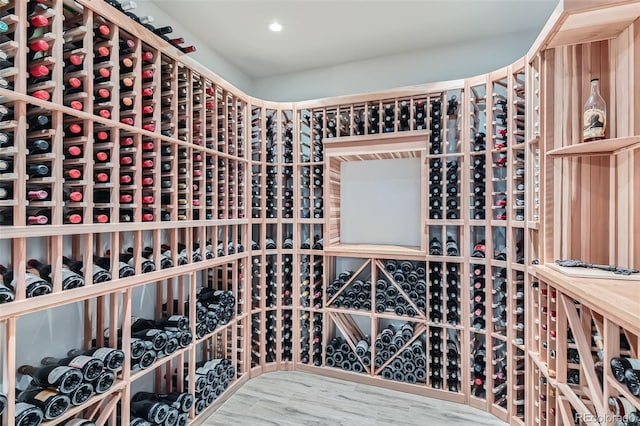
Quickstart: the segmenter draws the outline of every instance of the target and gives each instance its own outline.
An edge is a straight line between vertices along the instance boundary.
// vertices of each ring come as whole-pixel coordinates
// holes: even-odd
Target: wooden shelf
[[[615,155],[628,150],[632,150],[640,148],[640,136],[634,136],[630,137],[625,137],[575,144],[564,147],[551,150],[547,152],[547,156],[555,158],[568,157],[593,156],[608,156]]]
[[[527,56],[531,58],[541,51],[561,46],[592,42],[614,38],[633,23],[640,15],[640,4],[635,0],[607,0],[595,2],[580,0],[561,0],[530,49]]]
[[[336,157],[343,161],[357,161],[387,159],[420,157],[422,152],[426,152],[430,130],[421,130],[419,131],[395,132],[370,135],[357,136],[326,139],[324,148],[326,157]]]
[[[421,250],[419,247],[407,246],[383,245],[361,244],[343,244],[338,244],[325,247],[324,251],[326,255],[335,256],[369,258],[369,257],[395,259],[422,260],[426,257],[426,252]]]
[[[640,334],[640,301],[638,297],[640,285],[640,278],[626,279],[618,279],[616,274],[599,271],[583,270],[579,272],[580,276],[570,276],[564,270],[576,268],[563,268],[550,264],[532,266],[538,277],[552,284],[570,296],[601,312],[606,312],[612,321],[635,333]],[[604,278],[602,273],[609,275]]]

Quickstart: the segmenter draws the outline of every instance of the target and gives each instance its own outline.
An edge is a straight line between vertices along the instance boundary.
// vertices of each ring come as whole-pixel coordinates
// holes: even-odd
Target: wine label
[[[47,381],[52,384],[54,384],[62,377],[67,373],[72,370],[74,370],[74,368],[65,366],[61,366],[53,369],[49,374],[47,378]]]
[[[181,315],[173,315],[168,318],[168,321],[179,321],[181,320],[183,316]]]
[[[107,270],[95,264],[93,264],[92,267],[92,273],[94,276],[97,275],[108,273],[109,273]]]
[[[583,117],[583,139],[600,138],[604,138],[605,134],[606,119],[604,111],[600,109],[594,108],[590,108],[585,111]]]
[[[107,359],[107,358],[114,350],[110,348],[99,348],[93,353],[92,357],[98,358],[104,361]]]
[[[58,395],[57,391],[46,389],[38,393],[34,396],[34,399],[39,401],[44,402],[48,400],[51,397]]]
[[[25,275],[25,283],[27,290],[30,286],[34,286],[47,285],[48,283],[40,277],[40,276],[30,272],[26,272]],[[14,285],[14,281],[10,284]]]
[[[206,376],[209,372],[209,368],[200,367],[196,369],[195,373],[199,375]]]
[[[61,271],[63,286],[65,289],[70,287],[72,288],[84,286],[84,278],[80,275],[62,266]]]
[[[72,367],[80,369],[87,365],[90,361],[94,360],[92,356],[81,355],[73,358],[69,363],[69,367]]]

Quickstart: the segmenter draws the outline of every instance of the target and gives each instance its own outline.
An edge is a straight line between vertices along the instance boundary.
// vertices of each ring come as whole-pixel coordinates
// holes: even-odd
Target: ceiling
[[[491,37],[508,36],[513,33],[539,31],[557,4],[557,0],[284,0],[151,0],[154,4],[187,28],[199,39],[196,45],[204,44],[221,55],[251,78],[259,78],[346,63]],[[280,33],[270,32],[267,26],[275,19],[285,27]]]

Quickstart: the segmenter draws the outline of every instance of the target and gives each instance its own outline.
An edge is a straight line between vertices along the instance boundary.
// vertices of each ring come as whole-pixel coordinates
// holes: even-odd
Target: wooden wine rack
[[[43,356],[60,356],[72,346],[108,345],[125,350],[126,360],[113,388],[47,423],[53,425],[81,414],[101,425],[129,424],[131,396],[141,390],[194,392],[195,362],[216,358],[228,358],[237,372],[226,392],[202,412],[190,412],[191,424],[199,424],[250,377],[283,369],[307,371],[463,403],[487,411],[512,424],[572,424],[575,414],[586,424],[609,415],[608,397],[623,395],[640,411],[640,400],[613,378],[608,360],[615,355],[640,356],[638,279],[559,269],[552,261],[568,258],[640,268],[640,116],[638,75],[640,71],[640,2],[608,1],[587,9],[574,0],[561,2],[527,56],[504,68],[478,77],[367,94],[292,103],[265,102],[243,93],[166,42],[105,3],[88,0],[48,0],[46,40],[52,44],[45,58],[28,60],[28,2],[13,0],[2,10],[13,39],[0,45],[14,65],[0,70],[0,76],[13,84],[13,90],[0,89],[3,105],[12,105],[15,119],[2,122],[0,131],[13,131],[13,145],[0,148],[0,158],[13,160],[13,172],[0,174],[0,185],[14,195],[0,202],[0,213],[13,222],[0,228],[0,260],[16,277],[15,300],[0,307],[0,388],[10,400],[1,425],[13,424],[17,366],[38,363]],[[421,165],[421,233],[419,246],[351,244],[340,241],[341,165],[345,162],[418,157]],[[190,322],[194,342],[144,369],[134,369],[129,356],[132,316],[155,318],[174,313],[196,318],[196,293],[205,287],[232,291],[237,301],[231,321],[202,336]],[[363,336],[374,338],[388,324],[412,323],[413,336],[381,365],[364,365],[358,374],[327,366],[327,344],[341,335],[352,352]],[[84,287],[63,290],[62,255],[84,260],[84,270],[91,270],[93,256],[122,253],[131,248],[135,275],[95,284],[87,272]],[[591,76],[600,76],[610,119],[606,140],[581,145],[581,108]],[[326,289],[349,262],[355,272],[342,291],[359,279],[371,280],[370,310],[336,307]],[[423,342],[427,358],[425,380],[410,384],[384,378],[384,370],[415,342]],[[426,291],[414,299],[384,268],[388,258],[424,264]],[[52,265],[52,294],[27,298],[25,274],[32,256]],[[376,311],[375,282],[382,277],[416,312],[415,316]],[[45,315],[77,322],[53,328],[49,348],[28,348],[32,324],[45,321]],[[434,343],[446,348],[445,335],[456,341],[456,351],[443,354],[443,364],[432,364]],[[51,77],[33,85],[28,75],[33,64],[45,65]],[[51,153],[33,154],[28,145],[37,137],[51,141]],[[149,245],[157,270],[143,274],[142,250]],[[41,112],[52,122],[46,130],[34,130],[30,119]],[[27,175],[27,166],[47,164],[51,174],[40,178]],[[51,195],[45,201],[24,200],[28,190],[43,188]],[[72,53],[85,57],[81,67],[71,72],[63,65]],[[50,216],[46,225],[30,225],[27,216],[43,210]],[[162,244],[168,245],[174,266],[160,270]],[[104,329],[122,329],[122,342],[105,342]],[[67,94],[71,76],[81,81],[81,92]],[[597,376],[592,352],[602,357],[602,380]],[[439,289],[429,277],[435,267],[442,271]],[[71,202],[65,194],[72,190],[83,193],[82,201]],[[210,241],[213,257],[195,261]],[[432,238],[440,240],[443,254],[431,253]],[[454,238],[458,252],[447,253],[447,236]],[[187,263],[179,265],[179,244],[184,244]],[[107,37],[93,32],[101,24],[110,28]],[[71,212],[82,216],[80,223],[66,223]],[[48,93],[49,101],[33,97],[37,89]],[[107,182],[93,182],[99,172],[110,176]],[[79,169],[83,177],[71,180],[70,168]],[[447,375],[455,372],[456,386],[447,386]],[[120,260],[113,255],[110,269],[117,272]],[[70,134],[69,124],[80,124],[79,132]],[[386,110],[394,114],[389,123],[384,122]],[[172,376],[187,364],[187,374]],[[110,92],[101,102],[99,88]],[[69,147],[82,148],[72,157]],[[480,358],[482,371],[473,370]]]

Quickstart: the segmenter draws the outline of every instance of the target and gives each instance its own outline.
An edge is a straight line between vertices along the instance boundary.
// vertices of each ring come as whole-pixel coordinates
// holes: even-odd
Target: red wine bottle
[[[38,201],[39,200],[45,200],[49,198],[49,194],[47,190],[41,189],[31,189],[27,191],[27,198],[30,200]]]
[[[27,225],[47,225],[50,221],[50,210],[40,210],[35,212],[29,213],[27,215]]]

